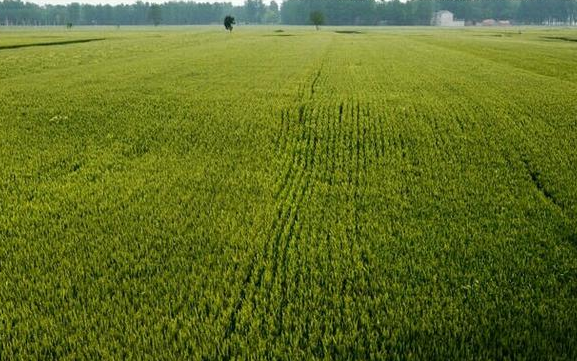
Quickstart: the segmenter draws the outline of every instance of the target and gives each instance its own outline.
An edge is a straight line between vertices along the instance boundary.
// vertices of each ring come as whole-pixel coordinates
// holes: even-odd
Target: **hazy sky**
[[[42,5],[47,4],[55,4],[53,5],[68,4],[74,2],[92,4],[109,4],[114,5],[123,3],[126,4],[131,4],[136,2],[138,0],[73,0],[24,0],[24,2],[29,2],[38,4]],[[242,5],[244,2],[244,0],[195,0],[195,2],[229,2],[235,5]],[[144,2],[157,3],[163,3],[171,0],[140,0]],[[269,4],[271,0],[263,0],[264,4]],[[283,0],[275,0],[280,4]],[[181,1],[179,0],[172,0],[175,1]]]

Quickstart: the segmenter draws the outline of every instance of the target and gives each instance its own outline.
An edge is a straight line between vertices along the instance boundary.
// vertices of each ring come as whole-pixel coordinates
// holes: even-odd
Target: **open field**
[[[0,358],[189,359],[253,358],[258,359],[577,359],[577,41],[577,30],[527,28],[440,30],[421,28],[301,28],[237,27],[231,35],[218,27],[142,28],[0,29]]]

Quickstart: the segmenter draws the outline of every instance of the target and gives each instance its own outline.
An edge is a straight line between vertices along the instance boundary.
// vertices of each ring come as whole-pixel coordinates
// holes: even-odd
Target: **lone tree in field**
[[[318,11],[312,11],[310,14],[310,20],[313,25],[315,25],[317,31],[318,29],[319,31],[319,26],[324,24],[324,16],[322,12]]]
[[[233,28],[233,24],[235,24],[235,20],[233,16],[227,15],[224,19],[224,23],[225,29],[229,31],[230,32],[232,32]]]

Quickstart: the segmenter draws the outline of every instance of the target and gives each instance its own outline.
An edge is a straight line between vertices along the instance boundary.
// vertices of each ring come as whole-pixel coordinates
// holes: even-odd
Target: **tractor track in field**
[[[310,92],[310,97],[308,98],[312,99],[314,96],[316,89],[317,82],[318,82],[321,75],[323,64],[322,66],[322,62],[321,65],[317,72],[316,73],[314,78],[312,82],[311,81]]]
[[[560,238],[576,247],[577,247],[577,229],[566,212],[565,206],[547,187],[543,182],[540,172],[534,169],[528,159],[524,155],[521,160],[525,169],[529,176],[535,188],[535,190],[539,192],[545,200],[556,208],[560,213],[563,220],[563,226],[561,227],[560,234]]]
[[[37,43],[22,44],[6,45],[0,45],[0,50],[20,49],[22,48],[35,47],[58,46],[75,44],[93,42],[106,40],[106,38],[90,38],[88,39],[83,39],[67,40],[47,42]]]
[[[317,142],[311,130],[315,128],[312,123],[312,117],[306,116],[303,123],[304,129],[299,143],[306,142],[304,154],[300,152],[297,162],[300,174],[300,184],[292,188],[293,195],[293,199],[289,200],[287,212],[291,221],[286,223],[282,226],[286,228],[288,223],[288,234],[283,237],[283,230],[277,229],[275,241],[275,246],[278,246],[272,254],[274,258],[272,274],[273,282],[280,278],[281,298],[280,306],[277,314],[277,331],[279,335],[282,331],[283,327],[283,312],[288,302],[287,297],[288,282],[287,278],[288,272],[288,255],[292,244],[299,239],[302,228],[302,221],[295,225],[298,219],[301,206],[306,196],[311,197],[314,192],[314,182],[311,186],[312,173],[314,170],[314,162]],[[282,253],[278,251],[282,249]]]
[[[340,219],[339,210],[335,209],[335,220],[344,225],[340,248],[352,256],[350,263],[360,265],[363,270],[369,269],[368,251],[362,242],[363,204],[366,194],[366,181],[370,162],[376,161],[384,155],[385,130],[383,124],[372,124],[369,105],[354,99],[334,101],[330,97],[319,99],[318,90],[324,80],[322,63],[317,70],[312,72],[308,82],[303,82],[297,91],[297,97],[294,105],[280,110],[277,118],[279,122],[279,133],[273,140],[280,162],[280,171],[274,196],[276,203],[274,215],[267,231],[263,248],[252,257],[242,282],[240,292],[230,316],[224,339],[228,340],[236,333],[242,334],[251,328],[249,321],[238,316],[257,312],[272,315],[268,327],[275,337],[281,337],[285,326],[285,314],[290,298],[290,290],[293,286],[293,278],[298,278],[298,273],[307,271],[300,268],[294,270],[294,253],[298,251],[303,238],[303,228],[309,209],[306,203],[319,191],[317,187],[322,184],[335,195],[342,194],[343,200],[350,205]],[[326,229],[326,243],[340,241],[332,238],[330,230]],[[345,289],[354,287],[353,282],[345,280],[341,286]],[[248,306],[248,313],[242,310]]]
[[[367,123],[370,123],[370,119],[365,113],[364,117],[360,111],[366,107],[362,107],[358,101],[355,105],[353,117],[355,124],[354,155],[355,162],[354,179],[351,185],[353,189],[353,197],[352,201],[354,206],[353,213],[354,224],[352,226],[352,231],[351,243],[358,244],[361,240],[361,218],[360,211],[366,190],[366,184],[362,181],[367,178],[367,156],[366,147],[367,143],[366,139]],[[368,266],[366,258],[362,254],[361,261],[364,267]]]
[[[531,181],[542,196],[549,202],[557,207],[562,211],[564,207],[562,203],[556,198],[554,194],[549,191],[547,187],[543,184],[540,173],[532,167],[530,163],[526,158],[522,158],[523,164],[527,172],[530,177]]]
[[[280,132],[275,142],[278,153],[284,160],[281,182],[275,194],[277,202],[276,209],[276,214],[268,230],[260,263],[258,252],[253,256],[242,284],[239,296],[229,318],[229,322],[224,335],[224,340],[229,339],[238,329],[238,315],[244,305],[251,296],[248,291],[253,291],[252,298],[263,286],[266,290],[265,297],[269,297],[275,284],[280,284],[281,294],[281,299],[276,318],[276,328],[279,334],[283,328],[283,311],[288,303],[287,298],[288,281],[287,277],[289,260],[287,256],[295,239],[299,239],[302,229],[302,224],[299,220],[300,209],[305,197],[311,197],[314,193],[313,171],[315,173],[315,159],[317,151],[318,139],[315,132],[319,122],[314,120],[313,110],[307,100],[305,87],[301,86],[298,91],[299,99],[296,107],[280,110]],[[310,83],[309,101],[313,98],[316,84],[319,82],[321,70],[314,72],[314,77]],[[265,280],[265,274],[268,269],[271,273],[271,280]]]
[[[542,177],[540,172],[534,168],[526,157],[522,155],[521,161],[535,188],[543,197],[546,200],[560,210],[564,214],[565,210],[565,206],[547,187],[543,182]]]

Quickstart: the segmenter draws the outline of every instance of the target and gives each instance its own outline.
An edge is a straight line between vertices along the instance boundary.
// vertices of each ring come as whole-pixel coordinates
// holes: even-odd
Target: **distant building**
[[[499,21],[492,19],[486,19],[477,25],[484,26],[511,26],[512,24],[510,20],[497,20]]]
[[[449,11],[445,10],[441,10],[434,13],[432,18],[431,25],[435,26],[452,27],[460,27],[465,26],[465,22],[462,20],[454,20],[454,14]]]
[[[496,20],[492,19],[486,19],[481,22],[482,27],[483,26],[493,26],[497,25],[497,24]]]

